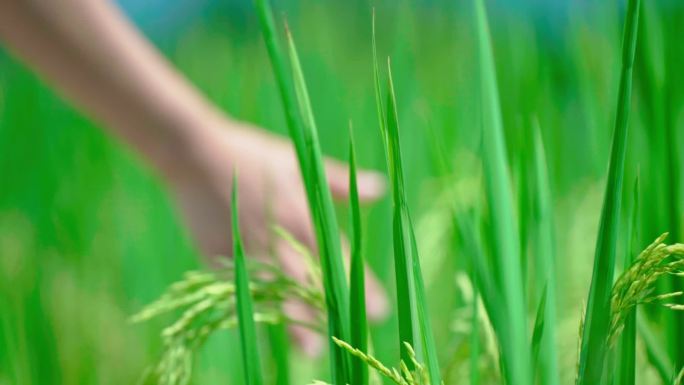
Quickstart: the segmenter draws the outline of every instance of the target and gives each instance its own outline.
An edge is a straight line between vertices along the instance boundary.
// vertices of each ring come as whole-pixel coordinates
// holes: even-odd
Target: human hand
[[[179,203],[183,217],[203,253],[209,256],[230,254],[232,245],[230,234],[230,193],[233,169],[239,172],[240,222],[243,241],[249,255],[262,259],[274,252],[285,272],[301,282],[307,278],[307,269],[300,256],[289,243],[273,233],[273,224],[282,227],[310,250],[317,251],[316,239],[296,157],[291,144],[286,140],[245,124],[232,124],[227,129],[219,122],[219,127],[193,144],[193,167],[178,167],[192,171],[181,177],[171,175],[171,186]],[[376,319],[383,318],[389,309],[384,291],[375,276],[367,269],[366,297],[369,318]],[[326,172],[331,191],[335,199],[347,199],[349,191],[347,166],[326,158]],[[357,176],[360,201],[373,201],[384,194],[384,178],[376,172],[360,171]],[[313,331],[300,327],[291,327],[291,335],[307,354],[316,355],[323,349],[323,339]],[[300,303],[287,303],[285,309],[290,317],[306,321],[313,318],[312,310]],[[342,237],[343,248],[347,249],[346,239]]]

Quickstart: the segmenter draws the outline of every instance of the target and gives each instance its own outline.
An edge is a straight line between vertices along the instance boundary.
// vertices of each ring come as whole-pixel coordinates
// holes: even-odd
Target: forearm
[[[193,171],[183,169],[187,163],[178,157],[195,157],[205,141],[210,140],[223,117],[177,73],[137,31],[108,0],[0,0],[0,37],[6,46],[87,113],[137,150],[163,174],[180,174]]]

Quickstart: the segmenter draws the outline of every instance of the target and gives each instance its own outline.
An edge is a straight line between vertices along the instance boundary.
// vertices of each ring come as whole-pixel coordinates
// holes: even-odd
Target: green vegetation
[[[263,382],[260,366],[260,357],[257,342],[257,338],[253,307],[250,288],[250,281],[246,266],[246,259],[239,228],[240,228],[238,203],[238,179],[236,173],[233,178],[231,203],[232,209],[232,219],[231,224],[232,228],[233,250],[233,255],[235,263],[235,292],[238,320],[238,326],[240,333],[240,340],[241,344],[245,378],[245,383],[249,385],[261,385]]]
[[[210,17],[194,26],[167,54],[208,96],[236,116],[290,136],[297,157],[319,249],[310,251],[282,228],[273,231],[299,253],[312,278],[302,283],[284,274],[273,262],[248,258],[242,246],[237,207],[237,178],[232,181],[233,258],[220,259],[219,267],[203,267],[157,181],[130,154],[63,103],[34,76],[6,54],[0,56],[0,384],[73,384],[301,384],[305,383],[426,385],[559,384],[603,385],[682,384],[684,251],[682,225],[680,148],[684,109],[684,79],[679,70],[684,59],[684,7],[661,2],[626,0],[622,8],[613,3],[588,5],[589,9],[569,8],[568,19],[551,28],[527,15],[496,10],[492,1],[376,4],[280,4],[273,10],[268,0],[256,0],[248,23],[238,30]],[[369,263],[388,289],[392,310],[389,320],[369,323],[366,308],[364,264]],[[357,172],[362,166],[388,170],[388,197],[371,208],[360,204]],[[327,183],[324,154],[349,159],[349,202],[334,203]],[[304,357],[288,338],[287,327],[296,324],[319,332],[328,342],[323,358]],[[281,309],[291,299],[309,305],[316,317],[309,323],[292,319]],[[349,270],[345,269],[341,233],[350,234]],[[623,188],[623,180],[634,181],[634,188]],[[344,126],[354,120],[355,132]]]
[[[355,320],[351,328],[351,336],[350,343],[362,352],[368,352],[367,314],[366,313],[364,260],[362,252],[362,232],[357,182],[356,159],[353,137],[350,128],[349,167],[349,180],[352,241],[350,275],[350,320]],[[357,359],[351,362],[351,383],[362,385],[368,384],[368,368],[361,360]]]

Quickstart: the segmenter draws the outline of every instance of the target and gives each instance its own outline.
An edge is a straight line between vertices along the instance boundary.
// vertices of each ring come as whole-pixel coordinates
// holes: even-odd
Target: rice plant
[[[270,324],[272,359],[279,372],[287,372],[288,359],[280,350],[289,350],[282,327],[298,323],[327,337],[329,360],[328,369],[310,380],[312,384],[370,384],[380,380],[399,385],[482,384],[558,385],[571,382],[563,367],[573,360],[571,349],[560,345],[561,336],[571,336],[572,345],[579,345],[576,367],[569,372],[577,384],[637,384],[641,367],[653,368],[663,383],[681,383],[683,371],[673,369],[674,360],[661,347],[658,339],[672,337],[671,331],[653,330],[652,313],[683,311],[681,290],[660,291],[664,283],[684,277],[684,244],[665,244],[666,232],[640,252],[643,206],[638,178],[634,185],[627,215],[622,215],[623,179],[631,170],[627,148],[632,81],[639,26],[640,0],[629,0],[624,27],[616,115],[587,306],[568,316],[563,304],[556,216],[558,207],[552,186],[553,165],[537,115],[525,117],[523,149],[511,145],[504,117],[507,99],[501,95],[495,50],[485,0],[474,0],[473,20],[478,74],[478,135],[480,143],[472,163],[453,163],[437,139],[430,145],[440,173],[439,195],[430,201],[441,241],[435,247],[448,250],[448,257],[435,261],[435,251],[422,248],[409,202],[410,182],[407,178],[403,115],[406,111],[400,99],[403,78],[394,74],[389,57],[386,66],[380,64],[375,10],[369,23],[369,93],[373,93],[381,143],[390,186],[392,257],[396,313],[393,338],[381,341],[392,351],[391,361],[378,358],[373,348],[374,329],[368,326],[364,265],[368,258],[362,246],[368,231],[363,225],[354,134],[349,129],[348,174],[351,249],[348,275],[344,266],[337,214],[327,182],[325,165],[304,69],[288,24],[278,30],[268,0],[254,1],[304,185],[319,248],[310,251],[279,226],[273,231],[297,250],[311,277],[306,283],[294,282],[272,264],[247,259],[240,240],[236,178],[233,182],[232,223],[234,250],[222,269],[188,273],[184,279],[172,285],[162,297],[133,316],[135,323],[174,313],[177,319],[162,331],[163,350],[159,361],[146,372],[146,378],[164,385],[190,384],[196,353],[211,336],[224,329],[238,328],[246,384],[265,384],[263,364],[268,359],[257,336],[261,324]],[[430,293],[428,277],[441,274],[439,267],[454,263],[457,273],[448,293]],[[435,328],[433,303],[440,303],[454,298],[452,317],[457,332]],[[316,314],[315,321],[306,323],[283,314],[282,303],[295,299],[306,303]],[[529,152],[512,168],[509,149]],[[464,189],[457,185],[467,179],[472,199],[463,205]],[[622,272],[614,280],[617,256],[622,256]],[[439,268],[426,274],[425,259]],[[287,384],[287,375],[278,377],[276,383]]]
[[[633,66],[636,48],[640,4],[640,0],[630,0],[623,33],[621,73],[610,162],[604,202],[594,261],[594,267],[582,337],[582,347],[580,355],[578,385],[601,383],[603,377],[606,352],[606,342],[610,333],[610,318],[609,303],[615,265],[619,222],[626,153],[626,148],[631,98],[632,78]]]

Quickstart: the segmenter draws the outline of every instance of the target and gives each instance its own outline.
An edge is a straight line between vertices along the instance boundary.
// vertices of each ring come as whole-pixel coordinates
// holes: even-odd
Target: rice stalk
[[[473,281],[472,287],[473,289],[473,295],[471,311],[471,327],[469,364],[470,366],[470,385],[479,385],[480,381],[479,370],[480,346],[479,323],[479,308],[478,306],[479,290],[477,282]],[[474,273],[470,273],[475,281],[476,279]]]
[[[622,66],[613,139],[608,176],[594,260],[594,264],[585,320],[585,329],[582,341],[578,379],[578,385],[591,385],[600,384],[603,376],[606,353],[606,346],[611,334],[610,298],[613,281],[619,224],[626,151],[629,109],[631,100],[632,76],[637,37],[640,0],[629,0],[622,44]]]
[[[682,385],[682,384],[684,380],[684,366],[672,380],[672,385]]]
[[[430,379],[432,385],[439,385],[441,381],[438,359],[431,329],[424,286],[415,236],[408,208],[404,186],[404,174],[400,148],[398,118],[396,99],[389,58],[388,60],[387,134],[387,140],[385,150],[389,161],[388,168],[392,185],[393,219],[393,232],[396,280],[399,314],[399,334],[402,342],[399,347],[401,354],[401,359],[411,369],[412,362],[407,346],[419,346],[422,354],[422,359],[426,362]]]
[[[538,306],[533,330],[532,339],[531,349],[532,353],[532,366],[535,370],[539,362],[539,353],[541,349],[541,342],[545,332],[545,323],[547,296],[548,292],[549,291],[545,290],[541,298],[540,302]]]
[[[489,208],[489,233],[493,246],[493,276],[503,299],[500,304],[505,314],[495,322],[501,347],[506,381],[510,384],[532,384],[531,365],[527,328],[526,304],[522,278],[519,235],[514,214],[510,177],[507,168],[507,159],[498,90],[491,41],[485,8],[483,0],[475,0],[481,87],[481,99],[483,139],[483,173],[485,181],[485,191]]]
[[[306,150],[309,155],[309,163],[311,176],[310,180],[314,201],[310,201],[311,209],[314,214],[314,221],[323,271],[327,310],[328,310],[329,338],[336,335],[346,339],[350,336],[349,327],[349,294],[342,259],[338,227],[331,195],[326,176],[315,122],[303,74],[292,35],[288,28],[286,32],[288,45],[288,49],[294,82],[295,92],[299,105],[303,123],[302,128]],[[336,384],[343,384],[349,381],[349,370],[348,357],[330,340],[331,358],[331,371]]]
[[[285,68],[285,60],[277,39],[272,14],[268,0],[255,0],[262,31],[284,106],[290,135],[294,143],[314,225],[323,274],[323,283],[328,314],[328,337],[337,336],[345,339],[349,339],[349,294],[342,259],[338,227],[331,196],[326,176],[315,122],[303,74],[291,32],[286,28],[287,48],[291,69],[290,74]],[[329,339],[331,354],[331,373],[335,384],[345,384],[349,382],[348,356]]]
[[[668,234],[664,233],[639,254],[639,255],[631,266],[620,275],[612,289],[611,298],[611,316],[607,341],[609,346],[613,346],[625,327],[626,322],[637,306],[641,304],[660,303],[667,308],[675,310],[684,310],[682,306],[664,301],[683,296],[684,292],[674,292],[662,294],[655,294],[656,284],[659,278],[680,275],[684,270],[684,244],[676,244],[668,245],[663,243]]]
[[[223,268],[215,271],[193,271],[186,273],[183,279],[171,285],[161,297],[131,317],[131,322],[139,323],[170,314],[180,313],[176,320],[162,330],[163,351],[158,362],[146,371],[145,377],[155,378],[158,385],[186,385],[191,381],[194,358],[197,352],[212,335],[218,331],[237,327],[238,323],[236,295],[236,260],[225,261]],[[322,332],[323,319],[317,319],[314,324],[288,318],[282,311],[282,303],[287,300],[295,299],[309,305],[319,313],[324,313],[324,296],[319,286],[312,284],[321,278],[307,280],[308,284],[297,282],[273,266],[250,259],[246,261],[246,268],[252,276],[259,277],[250,283],[249,287],[254,306],[254,322],[264,323],[278,327],[286,323],[297,324]]]
[[[290,348],[288,338],[286,327],[285,323],[279,323],[277,324],[268,324],[267,326],[269,345],[272,361],[274,376],[274,385],[290,385],[290,365],[289,352]]]
[[[559,385],[558,349],[556,343],[557,329],[556,325],[557,319],[556,261],[553,205],[549,183],[548,168],[541,132],[538,121],[534,120],[534,127],[534,189],[536,193],[535,208],[536,229],[535,246],[535,286],[537,290],[537,296],[545,298],[544,305],[544,333],[541,337],[540,347],[541,382],[546,385]]]
[[[368,351],[368,340],[365,291],[364,260],[361,249],[362,238],[356,167],[356,159],[353,136],[350,128],[349,163],[349,195],[351,214],[351,226],[352,232],[350,278],[350,314],[351,344],[364,352]],[[351,360],[351,383],[361,385],[368,385],[368,367],[358,357]]]
[[[431,384],[428,370],[423,364],[419,362],[416,353],[410,344],[405,343],[405,349],[408,353],[407,356],[410,361],[410,366],[414,369],[409,369],[409,365],[405,361],[401,360],[399,369],[387,367],[374,357],[356,348],[344,341],[333,337],[336,344],[360,360],[374,370],[397,385],[426,385]]]
[[[231,198],[232,220],[232,226],[233,256],[235,260],[235,280],[238,323],[240,338],[245,379],[246,385],[262,385],[263,381],[260,366],[260,356],[257,341],[256,328],[254,320],[254,313],[250,289],[249,288],[250,282],[248,273],[246,268],[245,255],[240,232],[238,202],[238,184],[237,173],[234,173]]]
[[[635,385],[636,363],[636,351],[637,313],[635,308],[626,317],[624,330],[620,339],[619,347],[616,385]],[[639,243],[638,229],[639,221],[639,180],[637,176],[634,185],[632,203],[630,209],[631,213],[627,233],[628,239],[624,261],[623,268],[627,269],[634,261]]]

